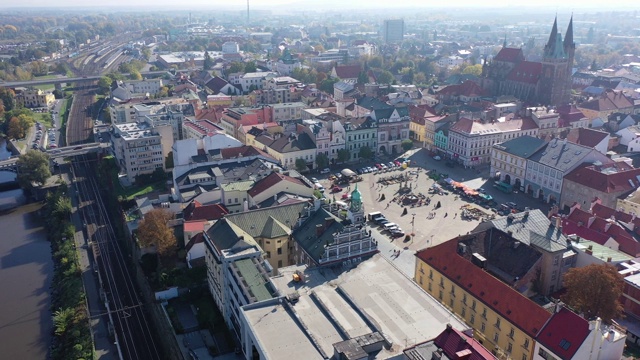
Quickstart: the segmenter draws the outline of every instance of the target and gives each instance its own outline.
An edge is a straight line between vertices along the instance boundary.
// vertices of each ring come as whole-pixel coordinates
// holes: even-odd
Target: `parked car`
[[[325,168],[321,170],[320,171],[321,174],[326,174],[330,173],[330,169],[329,168]]]
[[[440,156],[437,155],[433,157],[434,160],[439,161],[442,159]]]
[[[313,183],[314,183],[314,184],[319,182],[317,178],[313,177],[309,180]]]
[[[517,209],[517,204],[513,202],[507,202],[506,205],[507,205],[511,208],[513,209]]]
[[[391,237],[396,238],[400,237],[405,236],[405,234],[402,230],[398,229],[399,230],[394,230],[390,232]]]
[[[383,168],[381,164],[375,164],[375,166],[378,170],[382,170]]]
[[[336,193],[341,192],[343,189],[339,186],[334,186],[331,190],[331,192]]]
[[[396,160],[394,162],[396,166],[402,166],[402,163],[400,161]]]

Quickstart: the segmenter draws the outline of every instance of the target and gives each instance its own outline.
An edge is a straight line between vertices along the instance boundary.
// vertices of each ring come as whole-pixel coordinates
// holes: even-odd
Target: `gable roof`
[[[628,108],[632,108],[634,104],[633,100],[627,97],[622,91],[608,89],[603,92],[599,98],[589,101],[583,103],[578,106],[581,108],[597,111],[614,111],[620,109]]]
[[[255,185],[247,192],[252,198],[259,194],[267,190],[275,185],[280,182],[285,181],[298,185],[306,186],[304,182],[299,179],[290,176],[275,172],[272,173],[255,183]]]
[[[514,67],[508,75],[507,79],[512,81],[525,83],[532,84],[537,84],[539,78],[542,73],[542,64],[538,62],[521,61]]]
[[[336,66],[335,69],[336,75],[341,79],[350,79],[355,78],[357,79],[360,73],[361,69],[360,65],[356,65],[344,65]]]
[[[587,212],[578,208],[574,208],[570,214],[562,220],[563,226],[562,231],[566,234],[574,234],[581,237],[595,242],[603,246],[609,239],[613,239],[618,245],[619,250],[634,257],[640,256],[640,242],[637,241],[632,234],[616,222],[604,219],[596,215]]]
[[[479,84],[472,80],[468,80],[460,84],[449,85],[445,87],[438,90],[437,94],[440,95],[460,96],[473,97],[478,97],[486,95],[487,93]]]
[[[255,138],[255,140],[261,143],[279,153],[287,153],[315,149],[316,146],[312,138],[305,132],[299,134],[286,136],[282,136],[274,140],[271,136],[262,135]]]
[[[457,359],[472,360],[496,360],[495,356],[474,338],[473,338],[447,324],[447,328],[434,339],[413,346],[404,350],[405,357],[410,360],[424,360],[435,359],[436,354],[440,350],[444,352],[443,360]]]
[[[417,252],[416,257],[435,269],[457,285],[490,308],[531,337],[535,337],[551,315],[544,309],[509,286],[457,254],[458,240],[466,237],[462,236]]]
[[[207,82],[206,83],[206,87],[212,90],[212,91],[217,94],[226,86],[230,84],[225,80],[217,76],[216,76],[212,78]]]
[[[588,147],[566,141],[560,140],[557,138],[552,140],[540,149],[529,158],[531,160],[558,170],[564,173],[565,172],[573,169],[579,164],[583,163],[583,161],[594,149]]]
[[[504,142],[499,144],[493,146],[503,151],[514,156],[526,159],[545,144],[544,140],[534,137],[527,135],[519,137]]]
[[[495,61],[512,62],[516,62],[524,60],[524,55],[522,49],[516,48],[509,48],[503,47],[499,52],[494,58]]]
[[[536,340],[562,359],[572,359],[590,333],[588,321],[564,307],[562,307],[559,311],[555,313],[541,331]]]
[[[576,168],[565,176],[565,180],[579,184],[589,189],[593,189],[605,193],[612,193],[621,194],[635,189],[640,187],[640,169],[630,168],[626,163],[615,163],[605,166],[586,165]]]
[[[593,148],[599,144],[610,135],[606,132],[588,128],[584,128],[580,127],[571,129],[567,135],[567,140],[571,142]]]
[[[207,236],[211,241],[214,247],[220,252],[234,248],[239,250],[248,248],[253,246],[258,247],[258,245],[254,238],[236,225],[224,218],[219,220],[205,232]]]
[[[183,212],[185,221],[210,220],[216,220],[222,217],[229,212],[223,204],[219,204],[203,205],[198,202],[194,200],[185,208]]]
[[[232,222],[255,238],[256,237],[273,238],[286,235],[290,233],[293,226],[303,210],[309,204],[305,202],[282,205],[261,209],[251,210],[239,213],[230,214],[225,217],[228,221]]]
[[[313,260],[317,263],[325,251],[325,246],[333,242],[334,240],[333,234],[342,230],[343,228],[342,220],[321,207],[304,220],[294,231],[291,236],[304,250]],[[321,226],[322,232],[318,236],[318,225]]]

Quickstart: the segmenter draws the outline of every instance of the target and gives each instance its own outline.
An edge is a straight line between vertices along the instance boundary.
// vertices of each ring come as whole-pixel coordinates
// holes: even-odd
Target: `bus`
[[[502,182],[495,182],[493,186],[499,190],[504,192],[507,193],[511,193],[513,190],[513,186],[509,184]]]

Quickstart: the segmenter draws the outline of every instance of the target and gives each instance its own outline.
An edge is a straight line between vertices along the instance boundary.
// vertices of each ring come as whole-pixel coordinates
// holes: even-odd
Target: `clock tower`
[[[364,213],[364,209],[362,204],[361,193],[359,192],[357,183],[354,190],[351,194],[351,201],[349,209],[347,213],[348,219],[354,224],[361,224],[365,222]]]

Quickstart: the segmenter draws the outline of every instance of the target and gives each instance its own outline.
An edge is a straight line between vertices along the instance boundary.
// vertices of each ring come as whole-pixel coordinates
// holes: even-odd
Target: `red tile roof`
[[[597,130],[586,128],[575,128],[571,129],[567,135],[567,140],[574,143],[590,147],[594,147],[601,143],[609,134],[605,132]]]
[[[590,333],[588,321],[567,309],[563,307],[556,313],[554,313],[550,320],[544,327],[538,336],[536,340],[562,359],[572,359],[575,354],[589,335]]]
[[[611,238],[619,244],[619,250],[634,257],[640,256],[640,243],[624,228],[616,222],[611,222],[606,219],[587,212],[581,209],[575,208],[570,215],[562,220],[563,227],[562,232],[566,235],[574,234],[583,238],[597,243],[603,245]],[[589,225],[589,219],[593,217],[593,221]]]
[[[216,220],[221,218],[229,212],[223,204],[202,205],[197,201],[193,200],[183,211],[185,221],[206,220]]]
[[[460,84],[455,84],[449,85],[441,89],[436,93],[439,95],[462,96],[471,97],[477,97],[486,95],[487,93],[480,85],[473,81],[468,80]]]
[[[196,221],[185,221],[183,225],[183,231],[186,232],[200,232],[204,231],[205,224],[207,224],[207,221],[202,220],[198,220]]]
[[[249,195],[253,197],[267,190],[278,183],[282,181],[287,181],[299,185],[306,186],[301,180],[285,175],[276,172],[272,172],[271,174],[264,178],[258,181],[248,192]]]
[[[336,66],[335,69],[337,76],[341,79],[351,79],[355,78],[357,79],[360,73],[361,69],[360,65],[343,65],[341,66]]]
[[[256,156],[260,155],[267,158],[276,160],[272,156],[261,150],[253,146],[245,145],[239,147],[227,148],[221,149],[220,152],[223,159],[228,159],[242,157]]]
[[[195,116],[197,120],[208,120],[214,123],[219,123],[222,116],[223,107],[219,106],[215,106],[205,109],[197,109]]]
[[[524,60],[524,56],[522,50],[518,48],[502,48],[499,52],[494,59],[495,61],[512,62],[516,62]]]
[[[538,62],[520,61],[508,75],[507,79],[512,81],[525,83],[532,84],[537,84],[537,83],[542,72],[542,64]]]
[[[448,327],[434,339],[434,344],[441,348],[447,356],[451,359],[478,360],[495,360],[496,358],[492,353],[476,340],[471,337],[452,327]],[[459,356],[464,353],[470,353],[466,356]]]
[[[509,286],[457,254],[458,237],[444,243],[417,252],[416,256],[420,259],[463,289],[507,320],[519,328],[528,335],[534,337],[544,325],[551,315],[550,313]]]
[[[589,165],[576,168],[565,176],[566,180],[579,184],[585,187],[605,193],[612,193],[621,194],[634,189],[640,187],[640,182],[637,177],[640,177],[640,169],[629,169],[627,164],[622,163],[616,163],[610,166],[601,166]],[[601,171],[608,169],[616,168],[615,173],[607,171]]]
[[[579,108],[583,108],[596,111],[609,111],[628,108],[632,108],[634,104],[632,99],[629,98],[620,91],[614,90],[609,89],[602,93],[600,97],[596,99],[582,103]]]

